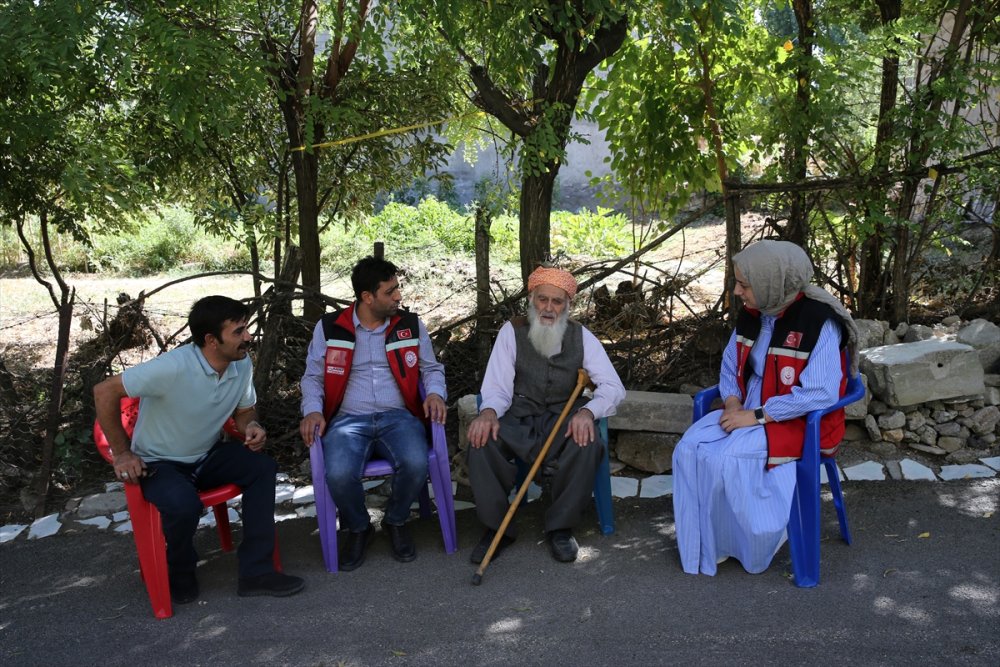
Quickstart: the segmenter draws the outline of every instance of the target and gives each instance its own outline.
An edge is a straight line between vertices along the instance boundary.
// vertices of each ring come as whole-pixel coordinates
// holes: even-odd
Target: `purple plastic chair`
[[[795,583],[799,587],[815,587],[819,582],[820,558],[820,463],[825,466],[842,538],[849,546],[852,542],[842,495],[838,470],[834,458],[821,455],[819,449],[821,417],[865,397],[865,388],[859,374],[849,378],[844,398],[828,408],[807,413],[806,431],[802,458],[796,462],[796,482],[787,529]],[[713,401],[721,396],[717,385],[697,393],[694,399],[694,411],[693,420],[697,421],[709,411]]]
[[[432,423],[430,428],[431,446],[428,451],[428,468],[446,553],[454,553],[457,549],[457,535],[449,460],[444,428],[442,424]],[[337,515],[337,509],[326,484],[323,448],[318,434],[310,449],[311,469],[322,550],[326,569],[330,572],[338,572]],[[383,459],[371,458],[365,466],[364,477],[383,477],[393,474],[392,465]],[[428,491],[425,484],[419,499],[421,517],[426,518],[431,515],[431,505]],[[421,397],[425,391],[421,385]]]

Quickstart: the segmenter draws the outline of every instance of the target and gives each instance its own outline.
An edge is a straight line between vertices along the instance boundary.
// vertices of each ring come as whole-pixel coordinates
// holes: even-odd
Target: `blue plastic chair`
[[[795,583],[799,587],[815,587],[819,582],[820,550],[820,462],[825,466],[834,504],[839,522],[841,537],[849,546],[852,542],[844,505],[838,470],[834,458],[821,455],[819,450],[821,417],[846,406],[864,397],[865,389],[859,374],[849,378],[844,398],[828,408],[807,414],[805,439],[802,458],[796,462],[796,487],[792,503],[787,531]],[[694,421],[698,420],[708,412],[714,400],[720,397],[718,385],[698,392],[694,398]]]
[[[606,444],[601,462],[596,473],[593,492],[600,530],[603,535],[614,534],[615,528],[612,500],[608,437],[608,421],[605,417],[595,421],[601,436]],[[516,458],[517,472],[515,490],[519,488],[527,475],[530,467],[528,462]],[[481,395],[477,394],[476,399],[478,408],[481,402]]]

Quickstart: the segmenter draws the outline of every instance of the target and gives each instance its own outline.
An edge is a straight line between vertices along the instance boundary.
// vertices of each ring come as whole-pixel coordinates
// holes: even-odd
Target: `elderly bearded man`
[[[528,316],[513,318],[500,329],[482,383],[480,413],[469,426],[468,468],[479,518],[487,529],[469,558],[474,563],[481,563],[508,509],[508,498],[516,477],[515,457],[530,464],[538,454],[575,387],[578,369],[585,368],[596,388],[592,398],[579,397],[572,407],[565,431],[557,435],[540,470],[551,479],[551,503],[545,514],[545,531],[552,556],[559,562],[573,562],[579,549],[571,531],[579,522],[581,513],[590,501],[594,478],[608,444],[600,439],[594,420],[612,415],[626,392],[601,343],[584,326],[568,318],[571,301],[578,289],[574,278],[568,271],[541,267],[528,276]],[[498,544],[494,558],[515,539],[516,534],[511,523]]]

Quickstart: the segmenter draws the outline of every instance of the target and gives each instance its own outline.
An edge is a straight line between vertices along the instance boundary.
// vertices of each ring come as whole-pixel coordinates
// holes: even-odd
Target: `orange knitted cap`
[[[562,269],[554,268],[539,267],[529,275],[528,282],[528,291],[533,291],[537,286],[545,284],[554,286],[566,291],[569,298],[573,298],[577,291],[577,284],[575,279],[571,273]]]

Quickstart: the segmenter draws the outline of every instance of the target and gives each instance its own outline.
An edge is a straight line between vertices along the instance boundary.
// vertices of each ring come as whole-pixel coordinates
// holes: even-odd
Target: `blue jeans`
[[[370,523],[365,504],[365,494],[362,482],[364,467],[374,453],[389,462],[393,469],[391,496],[388,502],[384,522],[391,525],[403,525],[409,516],[411,506],[427,482],[428,439],[424,423],[406,410],[393,410],[385,412],[365,415],[341,415],[334,418],[322,438],[327,484],[340,516],[341,527],[353,532],[364,532]]]
[[[219,442],[198,462],[190,464],[170,461],[152,461],[147,463],[148,475],[140,479],[143,495],[160,510],[167,551],[167,559],[170,572],[194,572],[198,559],[193,543],[193,537],[204,508],[196,491],[232,483],[242,488],[243,537],[238,552],[240,577],[251,577],[273,572],[275,479],[277,468],[275,461],[265,454],[251,451],[240,442]]]

